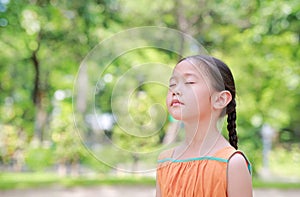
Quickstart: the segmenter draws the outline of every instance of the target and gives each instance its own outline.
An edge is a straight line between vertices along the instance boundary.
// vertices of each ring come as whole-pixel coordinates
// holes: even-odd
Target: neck
[[[209,153],[214,147],[221,136],[221,134],[217,127],[217,121],[209,120],[211,121],[203,121],[202,123],[198,121],[194,122],[185,122],[185,137],[184,146],[189,150],[200,153],[200,155],[205,155]]]

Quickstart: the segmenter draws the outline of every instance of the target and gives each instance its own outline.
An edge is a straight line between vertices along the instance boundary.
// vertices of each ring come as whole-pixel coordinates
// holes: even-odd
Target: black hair
[[[192,61],[195,60],[200,61],[200,62],[205,64],[209,74],[213,79],[212,83],[215,89],[219,91],[226,90],[230,92],[232,96],[232,99],[228,104],[224,110],[222,114],[223,115],[227,114],[227,128],[228,132],[229,142],[235,149],[238,149],[238,139],[236,129],[236,91],[234,79],[231,71],[227,65],[222,61],[214,57],[202,55],[198,55],[194,56],[191,56],[181,59],[178,63],[184,60],[188,60]]]

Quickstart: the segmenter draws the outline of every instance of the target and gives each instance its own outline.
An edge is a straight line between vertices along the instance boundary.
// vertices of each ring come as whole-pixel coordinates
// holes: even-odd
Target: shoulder
[[[248,172],[247,168],[248,164],[243,155],[238,153],[233,154],[229,159],[228,164],[228,170],[232,172],[236,172],[234,171],[240,172],[242,170],[246,169]]]
[[[239,152],[234,153],[229,159],[228,166],[228,196],[231,197],[240,196],[242,192],[244,194],[246,195],[244,196],[252,196],[252,180],[251,175],[248,169],[249,162],[247,160],[243,154]]]
[[[158,157],[158,160],[161,160],[172,157],[174,150],[174,148],[170,149],[168,149],[161,152]]]
[[[229,166],[231,170],[236,170],[247,169],[248,173],[252,174],[251,173],[251,168],[250,163],[247,158],[244,154],[243,152],[235,150],[236,151],[232,153],[228,160]]]

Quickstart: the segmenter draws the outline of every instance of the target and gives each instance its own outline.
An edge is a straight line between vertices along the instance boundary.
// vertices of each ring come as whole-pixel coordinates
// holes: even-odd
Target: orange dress
[[[174,150],[169,152],[170,154],[165,158],[161,160],[158,160],[157,177],[157,182],[160,188],[161,193],[162,197],[194,197],[198,196],[205,197],[227,197],[227,168],[229,159],[236,153],[240,153],[244,156],[248,166],[249,170],[251,173],[250,164],[242,152],[236,150],[232,147],[226,147],[216,152],[212,157],[200,157],[181,160],[171,159]]]

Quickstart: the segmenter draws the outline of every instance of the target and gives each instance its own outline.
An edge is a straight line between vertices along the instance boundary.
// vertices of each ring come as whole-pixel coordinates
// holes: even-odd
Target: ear
[[[232,99],[232,96],[230,92],[226,90],[223,91],[214,93],[212,97],[212,104],[215,109],[224,109]]]

